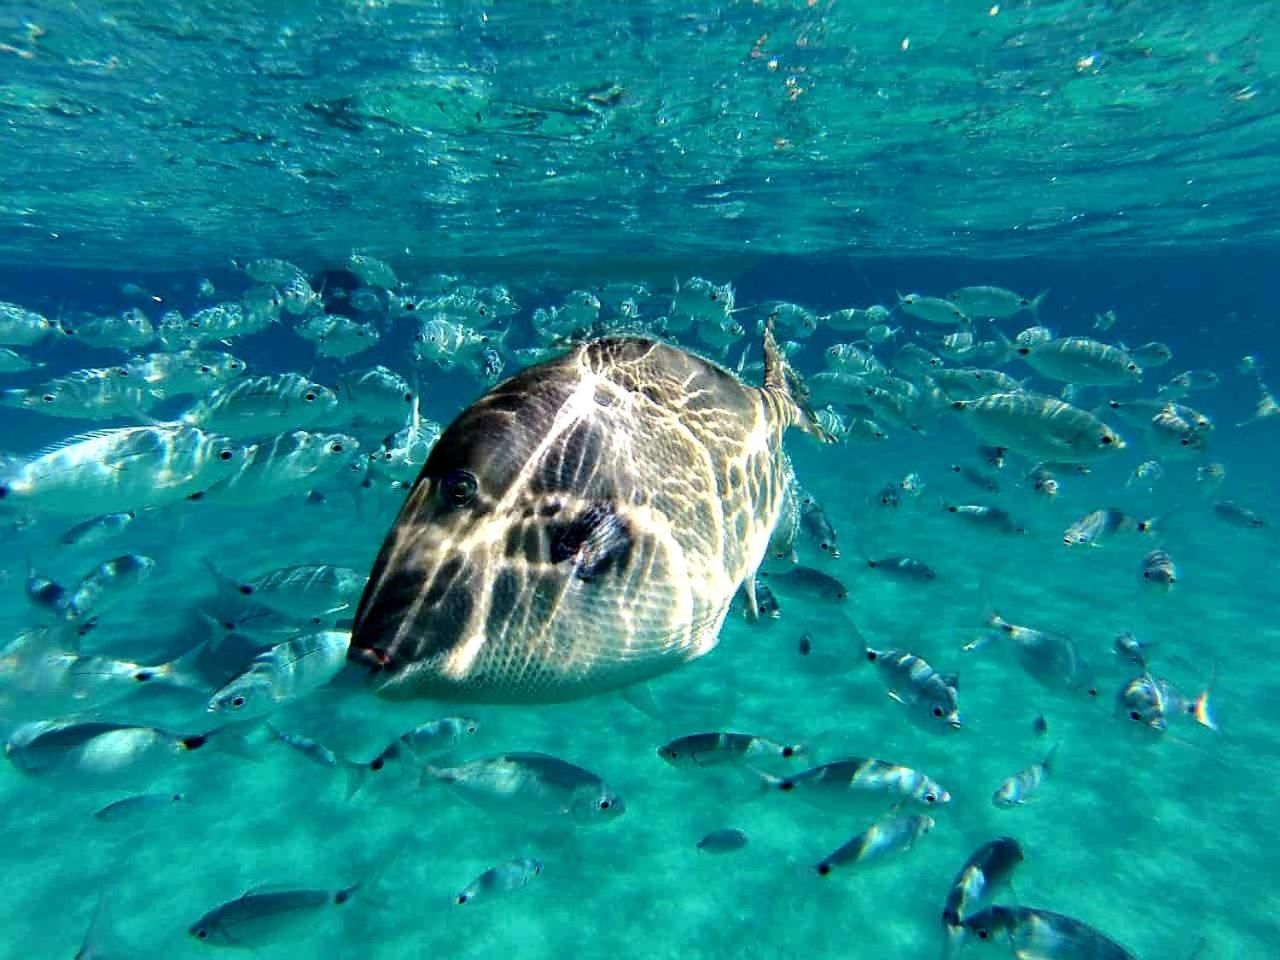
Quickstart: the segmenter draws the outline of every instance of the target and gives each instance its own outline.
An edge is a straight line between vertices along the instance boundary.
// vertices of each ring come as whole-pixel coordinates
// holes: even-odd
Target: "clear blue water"
[[[364,892],[257,947],[260,957],[931,957],[942,949],[938,913],[956,869],[980,842],[1010,834],[1027,852],[1006,901],[1084,920],[1146,960],[1264,958],[1280,950],[1271,892],[1276,845],[1268,819],[1280,749],[1269,718],[1276,680],[1275,529],[1226,525],[1210,505],[1230,498],[1276,523],[1277,419],[1242,425],[1259,401],[1259,379],[1237,367],[1250,354],[1269,383],[1276,354],[1273,138],[1277,19],[1267,5],[1060,4],[1005,6],[918,3],[880,12],[824,4],[724,4],[690,12],[657,4],[625,15],[567,2],[497,12],[476,4],[0,4],[7,183],[0,206],[0,297],[66,324],[139,306],[153,319],[240,297],[253,283],[229,258],[273,255],[297,264],[333,312],[347,309],[322,276],[356,250],[387,260],[409,292],[442,270],[478,286],[508,284],[520,310],[504,321],[506,375],[520,366],[513,349],[537,344],[532,313],[614,280],[649,284],[645,323],[668,311],[674,278],[732,283],[746,333],[724,359],[732,367],[774,299],[824,312],[983,283],[1047,295],[1038,320],[1059,335],[1169,344],[1174,358],[1129,388],[1085,390],[1079,406],[1149,396],[1183,369],[1215,371],[1222,383],[1185,399],[1216,422],[1204,455],[1167,461],[1151,490],[1125,481],[1151,453],[1141,428],[1116,421],[1129,446],[1085,476],[1059,470],[1060,494],[1045,499],[1022,479],[1032,460],[1011,453],[994,494],[968,487],[950,467],[977,463],[975,437],[945,410],[925,412],[920,434],[889,425],[887,441],[822,447],[793,432],[787,440],[799,480],[826,508],[843,546],[840,560],[802,555],[848,585],[849,602],[829,605],[778,588],[781,618],[751,626],[734,605],[715,651],[648,684],[656,715],[613,693],[553,706],[394,703],[372,696],[359,669],[272,714],[272,724],[363,760],[421,721],[465,712],[482,728],[450,761],[510,750],[544,750],[600,773],[627,801],[623,817],[581,828],[479,809],[408,769],[375,778],[350,800],[342,776],[251,730],[244,749],[180,751],[126,787],[0,771],[9,895],[0,900],[0,956],[55,957],[193,957],[216,948],[191,939],[187,927],[217,905],[265,883],[334,889],[380,873]],[[83,636],[81,652],[159,664],[205,641],[215,592],[206,559],[237,579],[291,564],[328,562],[367,573],[405,494],[346,470],[303,493],[244,508],[188,499],[145,512],[116,540],[86,549],[58,543],[79,514],[1,505],[0,637],[6,644],[51,620],[26,594],[30,570],[68,584],[120,553],[151,556],[156,569]],[[825,814],[788,795],[761,796],[751,778],[671,768],[655,749],[679,734],[725,729],[810,744],[816,760],[872,755],[927,771],[954,796],[916,847],[884,867],[817,877],[813,864],[875,819],[861,810]],[[378,362],[418,382],[423,416],[445,425],[488,387],[474,374],[413,359],[417,321],[374,310],[380,344],[343,361],[320,357],[289,315],[225,346],[257,373],[298,371],[323,384]],[[864,662],[854,625],[874,646],[905,648],[958,675],[963,730],[943,737],[913,726]],[[998,644],[966,653],[991,605],[1016,623],[1069,633],[1096,673],[1096,699],[1046,692]],[[1217,733],[1177,716],[1164,737],[1140,736],[1114,707],[1115,692],[1140,671],[1112,654],[1112,638],[1127,629],[1152,644],[1151,672],[1192,696],[1211,683]],[[250,651],[236,645],[202,661],[207,690],[140,689],[104,703],[105,680],[76,719],[134,723],[192,735],[214,728],[206,697]],[[179,417],[199,399],[187,394],[152,407],[144,419],[66,419],[0,406],[0,452],[21,458],[74,433]],[[20,352],[42,367],[0,377],[0,388],[25,389],[78,369],[123,364],[131,352],[55,334]],[[75,711],[60,690],[32,691],[32,664],[9,653],[0,687],[1,732]],[[1098,549],[1064,548],[1061,534],[1075,519],[1104,506],[1160,521],[1150,540],[1122,533]],[[460,908],[452,898],[486,868],[520,855],[545,863],[528,887]],[[990,793],[1060,741],[1052,777],[1026,807],[995,809]],[[998,503],[1027,529],[1013,538],[973,530],[942,511],[942,502]],[[892,583],[866,569],[865,554],[917,556],[938,572],[928,585]],[[182,791],[186,802],[103,823],[93,811],[138,791]],[[792,359],[803,376],[825,370],[824,347],[860,336],[821,326]],[[1155,545],[1175,557],[1179,581],[1166,593],[1141,583],[1140,560]],[[707,831],[729,825],[749,835],[745,849],[715,857],[695,848]],[[875,348],[881,359],[938,331],[894,309],[898,341]],[[920,499],[886,511],[874,496],[914,472],[926,483]],[[346,426],[367,455],[400,425]],[[1011,359],[999,366],[1045,394],[1063,388]],[[1223,464],[1221,487],[1196,482],[1198,467]],[[1032,321],[1025,315],[996,323],[1010,338]],[[965,955],[1011,955],[1000,945],[968,947]],[[692,334],[681,344],[719,357]]]

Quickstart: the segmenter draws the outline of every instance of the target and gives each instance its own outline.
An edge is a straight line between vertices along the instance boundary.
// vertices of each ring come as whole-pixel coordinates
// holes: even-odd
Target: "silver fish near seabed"
[[[224,437],[178,423],[151,426],[111,428],[68,438],[49,447],[0,475],[0,499],[35,511],[80,515],[133,510],[179,501],[205,489],[229,475],[243,459],[245,450]]]
[[[383,770],[389,762],[404,759],[414,762],[420,762],[448,753],[479,731],[479,722],[469,717],[444,717],[421,724],[396,739],[365,765],[370,771],[377,772]]]
[[[728,764],[747,764],[799,758],[807,752],[802,745],[782,743],[752,734],[721,732],[694,734],[680,737],[658,748],[658,755],[674,767],[704,767]]]
[[[877,666],[891,699],[907,707],[912,720],[929,730],[943,732],[959,730],[962,726],[958,703],[958,679],[956,674],[940,674],[922,658],[903,650],[877,650],[867,647],[865,654],[867,660]]]
[[[423,770],[422,781],[433,780],[448,786],[469,802],[483,809],[522,818],[567,819],[581,825],[603,823],[622,815],[626,809],[622,797],[596,774],[551,755],[535,752],[513,752],[472,760],[455,766],[439,767],[428,764]]]
[[[1035,795],[1050,775],[1054,758],[1059,745],[1055,744],[1041,761],[1028,767],[1005,780],[992,796],[992,804],[998,808],[1007,808],[1024,804]]]
[[[762,792],[794,793],[809,802],[834,810],[847,810],[852,805],[864,803],[883,809],[890,806],[898,807],[908,803],[927,808],[949,803],[952,795],[926,774],[912,768],[873,758],[850,757],[814,767],[787,777],[776,777],[758,770]]]
[[[316,631],[276,645],[257,655],[245,669],[213,694],[208,703],[208,710],[242,718],[265,715],[283,704],[297,700],[332,681],[346,664],[346,651],[350,635],[345,631]]]
[[[749,841],[748,835],[738,828],[722,828],[712,831],[701,838],[696,845],[697,849],[704,852],[714,854],[730,853],[741,849],[747,845]]]
[[[394,698],[424,697],[517,703],[567,700],[629,685],[711,652],[738,588],[744,586],[754,611],[753,583],[781,509],[790,472],[780,441],[789,426],[820,432],[769,331],[765,332],[765,386],[748,388],[727,371],[666,344],[629,338],[595,340],[550,363],[527,369],[496,388],[463,413],[441,436],[379,554],[355,620],[351,656],[379,672],[379,694]]]
[[[453,900],[458,906],[473,902],[483,894],[504,893],[525,887],[544,870],[542,862],[533,858],[517,858],[488,869],[463,889]]]
[[[942,913],[945,942],[944,958],[953,957],[965,941],[964,920],[977,908],[989,899],[999,888],[1008,884],[1014,871],[1024,858],[1022,847],[1015,838],[1003,837],[984,844],[971,854],[953,880],[946,897]]]
[[[362,885],[358,883],[340,890],[263,888],[250,891],[209,911],[191,925],[187,933],[197,941],[211,946],[232,947],[253,949],[289,940],[317,921],[317,914],[331,907],[341,907],[350,902]]]
[[[966,651],[976,650],[986,645],[993,636],[1005,636],[1012,642],[1015,655],[1024,672],[1048,689],[1074,693],[1082,692],[1091,697],[1096,697],[1098,691],[1093,682],[1093,673],[1070,636],[1057,632],[1040,630],[1011,623],[992,610],[987,619],[988,631],[962,647]]]
[[[17,771],[34,778],[53,779],[78,787],[143,784],[153,779],[184,755],[204,747],[211,735],[182,735],[151,727],[92,721],[37,721],[22,725],[10,734],[5,744],[6,757]]]
[[[829,875],[835,867],[862,866],[877,864],[908,852],[918,839],[931,831],[936,824],[932,817],[920,814],[903,817],[898,817],[879,822],[853,838],[822,860],[815,869],[822,876]]]
[[[969,943],[993,944],[1003,956],[1013,955],[1021,960],[1138,960],[1135,955],[1117,943],[1081,921],[1045,910],[1025,907],[991,906],[963,921]]]
[[[1178,579],[1177,567],[1172,558],[1167,551],[1160,547],[1146,554],[1142,561],[1141,570],[1142,582],[1167,590],[1171,589]]]
[[[150,816],[154,816],[158,813],[186,800],[186,795],[182,793],[163,792],[132,795],[110,803],[97,810],[93,815],[96,820],[103,822],[115,822]]]
[[[279,568],[234,584],[211,567],[221,587],[281,614],[302,621],[331,616],[353,608],[368,578],[354,569],[326,563],[312,563]]]

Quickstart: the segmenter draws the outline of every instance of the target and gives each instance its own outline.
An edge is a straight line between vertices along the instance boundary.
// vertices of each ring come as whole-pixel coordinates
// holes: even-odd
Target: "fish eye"
[[[1140,712],[1134,711],[1129,712],[1129,718],[1133,721],[1140,721],[1142,718]]]
[[[1101,443],[1104,445],[1110,445],[1114,443],[1114,438],[1109,434],[1104,434],[1101,438]]]
[[[984,940],[989,939],[990,934],[989,930],[983,928],[976,931],[976,933],[979,939]]]
[[[478,309],[478,314],[481,316],[487,316],[487,308],[481,305]]]
[[[308,402],[313,402],[316,398],[316,394],[313,392],[309,392],[304,395],[304,400]]]
[[[47,393],[42,396],[42,401],[46,403],[51,403],[56,401],[56,394]]]
[[[610,799],[601,799],[598,805],[600,810],[605,811],[609,809],[612,805]]]
[[[200,928],[194,932],[196,937],[201,940],[206,940],[209,935],[208,930],[204,928]]]
[[[342,452],[344,448],[343,449],[343,444],[339,442],[334,442],[330,447],[331,452]]]
[[[923,798],[927,804],[932,804],[936,803],[937,798],[935,793],[930,792],[925,794]]]
[[[411,403],[413,399],[413,394],[410,392],[406,392],[403,396],[404,400]]]
[[[246,701],[244,696],[236,696],[230,701],[232,708],[238,708],[243,706]]]
[[[936,718],[941,718],[943,715],[943,709],[939,706],[934,706],[932,709],[932,715]]]
[[[478,482],[474,474],[464,470],[454,470],[443,481],[440,488],[443,496],[446,501],[456,506],[463,506],[473,501],[478,491]]]
[[[795,755],[795,749],[791,746],[784,746],[780,754],[785,758],[789,758]]]
[[[227,461],[232,459],[233,455],[232,451],[228,450],[223,450],[218,455],[220,460]]]

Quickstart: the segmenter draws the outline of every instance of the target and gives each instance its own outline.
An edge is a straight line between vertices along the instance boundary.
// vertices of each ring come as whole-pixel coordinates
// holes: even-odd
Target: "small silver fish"
[[[934,819],[927,815],[918,814],[902,817],[895,817],[879,822],[853,838],[823,859],[815,868],[821,876],[829,875],[835,867],[878,864],[909,851],[917,840],[931,831],[935,825]]]
[[[713,854],[720,854],[732,852],[744,848],[748,843],[748,837],[742,830],[735,828],[721,828],[710,832],[700,839],[696,845],[698,850]]]
[[[1019,664],[1026,673],[1047,689],[1071,692],[1083,692],[1092,697],[1097,696],[1097,689],[1093,684],[1093,673],[1081,655],[1074,641],[1066,634],[1042,630],[1011,623],[992,610],[987,619],[987,626],[991,629],[961,648],[966,651],[977,650],[987,643],[993,635],[1007,637],[1011,641]]]
[[[898,294],[898,306],[904,313],[933,324],[947,326],[969,323],[969,318],[960,307],[948,300],[926,296],[916,293],[911,293],[906,295]]]
[[[208,701],[208,711],[216,713],[233,713],[240,717],[259,716],[270,712],[285,703],[297,700],[332,681],[345,666],[350,635],[348,631],[334,630],[309,633],[278,644],[257,655],[246,668],[216,691]]]
[[[1055,744],[1041,761],[1028,767],[1005,780],[992,796],[992,804],[998,808],[1007,808],[1024,804],[1035,795],[1051,773],[1053,762],[1060,744]]]
[[[793,597],[826,603],[842,604],[848,601],[849,595],[848,589],[841,580],[820,570],[802,565],[795,565],[784,572],[776,573],[761,571],[760,577],[766,579],[768,584],[785,597]]]
[[[1116,715],[1126,718],[1149,732],[1161,735],[1167,731],[1169,716],[1186,716],[1208,729],[1218,731],[1218,726],[1212,712],[1208,687],[1193,699],[1186,699],[1167,681],[1146,672],[1126,683],[1116,695]]]
[[[843,308],[819,317],[820,322],[840,332],[858,332],[865,331],[876,325],[887,324],[891,317],[891,311],[886,307],[879,304],[866,308]]]
[[[874,758],[850,757],[817,766],[786,777],[777,777],[757,770],[763,792],[793,793],[810,802],[835,810],[847,810],[852,803],[867,802],[881,808],[909,803],[926,809],[949,803],[952,796],[940,784],[918,770]]]
[[[347,259],[347,268],[358,277],[361,282],[371,287],[376,287],[387,290],[395,290],[400,284],[393,268],[385,262],[371,256],[353,253]]]
[[[339,890],[266,888],[248,891],[237,899],[221,904],[200,917],[187,931],[197,941],[211,946],[234,947],[253,949],[286,940],[301,927],[313,923],[316,914],[331,907],[340,907],[350,902],[363,884],[358,883]]]
[[[944,504],[944,511],[968,522],[976,529],[1010,535],[1023,534],[1027,530],[1002,508],[987,505],[973,504]]]
[[[839,559],[841,555],[838,543],[838,535],[822,506],[813,495],[802,491],[799,496],[799,517],[801,530],[819,549],[823,554],[832,559]]]
[[[1010,882],[1013,872],[1024,859],[1024,853],[1018,841],[1009,837],[1002,837],[984,844],[969,856],[953,880],[947,894],[942,913],[942,922],[947,943],[946,956],[953,956],[963,943],[965,932],[962,921],[973,911],[989,899],[996,891]]]
[[[939,732],[959,730],[962,726],[958,702],[958,677],[954,674],[940,674],[924,659],[906,651],[893,649],[877,650],[867,647],[865,655],[868,661],[877,666],[890,698],[908,708],[908,715],[921,726]]]
[[[332,416],[338,405],[338,398],[333,391],[297,373],[287,373],[244,378],[221,385],[184,414],[183,422],[234,437],[261,436],[304,427]]]
[[[70,619],[83,620],[92,615],[97,616],[123,600],[132,589],[150,577],[155,567],[155,560],[150,557],[136,554],[126,554],[104,562],[84,577],[68,597],[66,615]]]
[[[404,758],[419,762],[446,754],[479,731],[480,726],[478,721],[469,717],[457,716],[435,719],[419,725],[396,739],[365,765],[372,771],[377,772],[385,768],[390,762]]]
[[[1126,631],[1116,636],[1113,642],[1113,649],[1116,654],[1145,670],[1147,666],[1146,650],[1151,645],[1142,641],[1130,632]]]
[[[876,559],[868,558],[866,562],[868,568],[895,580],[909,582],[932,582],[937,576],[936,572],[927,564],[911,557],[894,555]]]
[[[598,776],[578,766],[550,755],[534,752],[514,752],[474,759],[453,767],[424,766],[423,780],[434,780],[449,786],[465,799],[482,808],[523,817],[541,817],[555,820],[567,818],[581,825],[607,822],[626,812],[623,798]]]
[[[57,540],[65,546],[83,547],[99,545],[118,536],[126,530],[137,517],[137,512],[131,510],[99,515],[78,523],[67,529]]]
[[[683,768],[718,766],[726,764],[752,764],[764,761],[791,760],[804,756],[807,752],[803,745],[782,743],[752,734],[725,732],[690,734],[677,738],[658,748],[658,755],[672,766]]]
[[[1087,545],[1093,547],[1100,546],[1103,541],[1115,533],[1130,531],[1141,533],[1150,533],[1155,525],[1153,520],[1138,520],[1117,509],[1112,508],[1096,510],[1075,522],[1064,532],[1063,543],[1067,546]]]
[[[303,495],[350,467],[360,448],[359,440],[347,434],[314,432],[296,430],[242,447],[244,455],[230,474],[201,491],[199,498],[218,503],[241,506],[270,503],[286,497]]]
[[[182,735],[152,727],[92,721],[37,721],[21,725],[10,734],[5,744],[6,757],[16,770],[28,776],[58,780],[77,786],[141,784],[153,779],[184,755],[198,750],[208,743],[212,734]]]
[[[957,465],[951,465],[950,470],[972,485],[987,492],[998,493],[1000,489],[1000,485],[998,479],[969,465]]]
[[[1068,337],[1017,348],[1016,353],[1039,373],[1047,378],[1081,386],[1113,386],[1141,382],[1143,372],[1142,367],[1121,348],[1083,337]]]
[[[1269,526],[1269,522],[1254,511],[1227,499],[1213,504],[1214,515],[1232,525],[1252,529],[1257,529]]]
[[[0,302],[0,345],[29,347],[54,332],[56,325],[41,314],[10,302]]]
[[[463,905],[474,901],[483,894],[504,893],[525,887],[536,877],[540,875],[543,869],[543,862],[533,858],[517,858],[488,869],[464,888],[453,900],[458,905]]]
[[[1044,291],[1033,298],[1025,297],[1013,291],[995,286],[970,286],[954,291],[948,299],[970,317],[997,319],[1004,319],[1015,316],[1025,311],[1031,313],[1034,318],[1048,292]]]
[[[1125,483],[1127,487],[1138,485],[1146,486],[1149,490],[1158,482],[1163,479],[1165,474],[1163,467],[1158,460],[1147,460],[1136,466]]]
[[[153,814],[187,800],[184,793],[160,792],[138,794],[121,799],[108,804],[97,810],[93,815],[96,820],[107,822],[114,822]]]
[[[1142,582],[1169,589],[1177,582],[1178,574],[1176,565],[1167,551],[1160,547],[1147,553],[1142,562],[1141,569]]]
[[[1136,955],[1091,927],[1077,920],[1045,910],[1025,907],[1006,907],[997,905],[988,907],[963,921],[969,943],[993,944],[1004,954],[1027,960],[1137,960]]]
[[[284,567],[265,572],[235,585],[234,591],[242,596],[287,616],[304,621],[353,609],[364,588],[367,577],[355,569],[324,563],[313,563]]]

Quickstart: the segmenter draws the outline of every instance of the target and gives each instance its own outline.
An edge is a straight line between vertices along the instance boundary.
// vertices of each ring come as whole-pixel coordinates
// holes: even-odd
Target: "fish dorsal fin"
[[[824,443],[833,443],[835,438],[824,428],[810,405],[808,392],[799,376],[791,367],[779,348],[774,336],[772,320],[765,320],[763,332],[764,375],[763,380],[763,391],[775,396],[787,419],[787,425],[798,426]]]
[[[142,429],[137,427],[120,428],[116,427],[87,432],[66,437],[53,442],[35,451],[26,458],[26,462],[30,463],[79,443],[100,439],[104,437],[121,434],[125,430]]]

